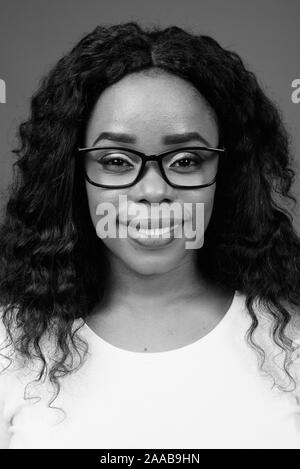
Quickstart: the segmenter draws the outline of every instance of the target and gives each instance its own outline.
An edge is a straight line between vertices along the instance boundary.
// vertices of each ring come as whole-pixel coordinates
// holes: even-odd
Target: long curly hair
[[[220,160],[216,186],[214,210],[207,231],[204,245],[197,253],[202,272],[214,281],[246,294],[246,306],[253,321],[246,338],[264,361],[265,351],[253,338],[259,321],[254,307],[256,299],[263,304],[273,321],[272,339],[285,354],[284,370],[291,379],[289,369],[296,346],[287,331],[291,323],[299,324],[300,284],[299,261],[300,241],[293,227],[289,203],[297,204],[291,189],[295,176],[289,138],[279,111],[274,103],[266,96],[253,73],[247,69],[237,53],[223,48],[211,36],[194,34],[175,26],[164,29],[156,26],[146,29],[133,22],[99,26],[81,39],[69,53],[65,54],[42,80],[31,100],[30,117],[18,127],[19,147],[12,152],[18,156],[13,165],[13,179],[0,230],[1,261],[0,272],[0,295],[3,322],[11,343],[22,357],[29,360],[37,358],[41,365],[37,382],[46,374],[55,386],[55,399],[60,391],[60,379],[77,369],[83,363],[88,347],[74,326],[76,320],[86,318],[94,307],[102,301],[109,287],[110,267],[102,241],[97,236],[89,214],[81,162],[75,149],[82,144],[87,122],[93,107],[103,90],[131,73],[152,69],[174,74],[190,82],[206,99],[216,113],[222,142],[227,150],[226,158]],[[46,358],[40,343],[50,330],[55,344],[51,364]]]

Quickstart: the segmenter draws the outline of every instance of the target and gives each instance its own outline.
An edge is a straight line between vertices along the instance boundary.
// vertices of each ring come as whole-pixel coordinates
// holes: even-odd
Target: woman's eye
[[[128,164],[127,162],[121,159],[115,158],[114,159],[104,160],[105,161],[101,160],[102,164],[111,165],[109,164],[113,165],[122,166],[120,165]]]
[[[176,161],[171,164],[172,167],[177,167],[183,168],[187,167],[198,166],[202,164],[203,163],[203,159],[198,155],[193,155],[189,156],[186,156],[176,160]]]
[[[195,166],[196,162],[191,158],[183,158],[179,160],[178,160],[174,163],[173,164],[173,165],[177,165],[178,164],[180,166],[190,166],[194,164]]]
[[[111,157],[107,158],[107,157],[99,160],[97,161],[105,166],[109,166],[128,167],[132,167],[132,164],[128,161],[124,159],[116,157]]]

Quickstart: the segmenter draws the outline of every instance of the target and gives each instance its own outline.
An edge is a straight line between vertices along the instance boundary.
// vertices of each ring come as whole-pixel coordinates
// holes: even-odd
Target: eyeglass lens
[[[117,149],[96,149],[85,152],[85,168],[87,175],[92,182],[102,185],[114,186],[125,185],[133,183],[138,176],[142,165],[142,158],[138,155],[129,151],[121,150]],[[185,186],[193,186],[204,185],[210,183],[216,175],[217,171],[218,152],[206,149],[199,149],[187,150],[183,149],[177,150],[162,157],[162,165],[167,179],[173,184]]]

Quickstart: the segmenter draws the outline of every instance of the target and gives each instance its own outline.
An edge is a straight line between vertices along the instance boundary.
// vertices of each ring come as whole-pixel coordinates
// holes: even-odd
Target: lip
[[[175,239],[175,229],[181,225],[178,224],[171,226],[165,237],[163,237],[162,232],[158,234],[151,234],[147,235],[145,231],[142,232],[138,229],[128,226],[127,230],[129,238],[135,243],[143,247],[155,249],[163,247],[168,245],[172,243]]]
[[[148,230],[146,229],[165,228],[174,228],[174,226],[179,225],[183,223],[182,219],[159,218],[153,219],[148,218],[140,219],[133,218],[127,222],[127,228],[134,220],[134,224],[137,229],[141,229]]]

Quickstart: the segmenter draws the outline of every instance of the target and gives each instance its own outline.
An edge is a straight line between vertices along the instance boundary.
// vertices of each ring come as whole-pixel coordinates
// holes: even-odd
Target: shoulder
[[[17,370],[19,375],[23,372],[28,376],[32,376],[32,379],[36,379],[40,374],[42,369],[49,371],[54,364],[62,360],[63,355],[70,347],[70,357],[75,363],[77,358],[77,350],[72,356],[73,345],[77,338],[80,343],[78,349],[82,344],[82,339],[85,340],[78,332],[84,322],[80,319],[76,319],[72,324],[70,336],[66,338],[65,349],[61,348],[58,343],[59,338],[57,321],[53,319],[38,340],[37,351],[35,342],[35,338],[25,337],[23,328],[19,326],[16,320],[17,309],[13,310],[12,315],[9,311],[9,320],[5,322],[4,317],[5,308],[1,305],[0,310],[0,371],[7,369],[12,370]],[[8,321],[9,327],[6,326]]]
[[[32,364],[30,359],[26,355],[20,351],[20,340],[22,336],[22,328],[18,326],[16,319],[16,309],[10,310],[9,309],[7,317],[5,315],[7,308],[2,306],[0,308],[0,373],[5,374],[21,376],[24,371],[28,372],[27,367],[30,363],[30,370],[32,370]]]
[[[11,383],[11,379],[20,378],[25,369],[25,360],[23,356],[17,352],[15,345],[18,334],[16,332],[16,327],[12,318],[9,319],[9,331],[4,320],[4,316],[5,308],[1,305],[0,312],[0,379],[2,387],[7,382]],[[9,336],[12,331],[13,337]]]
[[[249,363],[252,363],[256,370],[260,370],[261,374],[269,377],[271,381],[278,389],[293,390],[296,386],[298,391],[300,387],[300,307],[295,306],[293,307],[285,302],[279,302],[284,307],[290,318],[286,315],[282,309],[269,304],[265,301],[258,297],[249,303],[250,308],[248,310],[247,301],[247,294],[237,290],[234,309],[237,313],[232,315],[233,319],[230,324],[232,329],[231,337],[232,335],[235,342],[241,343],[241,353],[246,350],[245,357],[249,357]],[[279,339],[283,337],[283,342]]]
[[[12,341],[11,341],[7,330],[3,321],[3,318],[4,308],[2,305],[0,308],[0,371],[6,368],[9,361],[8,357],[11,357],[13,350]]]
[[[282,388],[290,389],[290,379],[287,370],[296,383],[297,391],[300,394],[300,307],[294,306],[284,301],[279,302],[285,308],[286,312],[281,311],[278,307],[266,305],[263,301],[257,300],[254,309],[258,324],[253,336],[256,343],[263,348],[265,355],[265,360],[263,369],[278,378],[278,382]],[[284,339],[282,343],[280,336]],[[289,317],[285,314],[288,312]]]
[[[13,357],[14,353],[14,348],[11,341],[3,320],[4,307],[2,305],[0,308],[0,401],[3,402],[4,398],[8,391],[12,388],[11,384],[11,380],[13,375],[12,370],[15,364]]]

